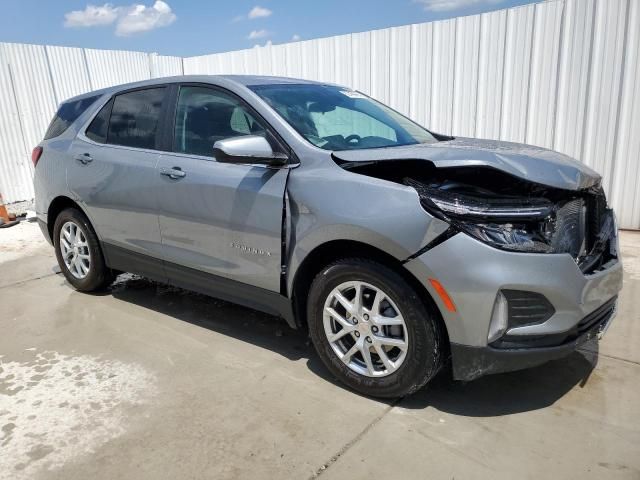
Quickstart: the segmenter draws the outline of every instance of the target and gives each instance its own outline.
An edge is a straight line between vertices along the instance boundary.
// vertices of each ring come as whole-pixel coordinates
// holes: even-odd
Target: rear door
[[[68,186],[86,210],[105,247],[108,256],[134,253],[161,258],[161,242],[157,212],[157,188],[161,185],[156,171],[162,139],[163,116],[169,87],[156,86],[119,93],[106,103],[94,118],[85,132],[79,135],[71,147],[72,160],[67,169]],[[142,269],[138,268],[139,273],[147,273]]]
[[[264,135],[275,149],[284,151],[282,144],[277,140],[264,121],[240,98],[225,90],[203,85],[182,85],[176,93],[175,122],[167,134],[173,138],[173,153],[163,153],[158,164],[159,177],[163,183],[159,200],[159,220],[168,275],[175,283],[184,284],[184,278],[171,278],[175,276],[192,275],[191,283],[198,278],[197,272],[212,274],[277,292],[280,288],[281,252],[283,205],[288,168],[270,168],[263,166],[218,163],[213,155],[213,144],[218,140],[243,135]]]

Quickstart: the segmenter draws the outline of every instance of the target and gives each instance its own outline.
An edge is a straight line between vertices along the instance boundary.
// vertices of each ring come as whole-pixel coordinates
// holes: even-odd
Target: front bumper
[[[576,349],[579,344],[596,335],[605,320],[589,326],[588,331],[578,329],[581,323],[614,299],[622,287],[622,264],[618,259],[596,273],[585,275],[569,254],[545,254],[508,252],[488,246],[464,234],[458,234],[404,265],[424,285],[440,308],[450,339],[454,377],[458,379],[471,379],[487,374],[527,368],[566,355]],[[520,327],[508,333],[511,339],[518,335],[524,340],[535,338],[557,339],[557,342],[532,344],[526,348],[496,348],[487,344],[490,320],[497,293],[504,289],[521,290],[544,295],[556,312],[542,323]],[[429,281],[430,277],[437,279],[446,290],[456,306],[456,312],[448,311]]]
[[[577,326],[574,332],[568,333],[566,341],[559,345],[548,347],[543,347],[508,349],[487,347],[474,347],[452,343],[451,348],[453,363],[453,377],[458,380],[469,381],[488,374],[501,373],[524,369],[540,365],[552,360],[564,357],[572,353],[581,345],[592,339],[601,337],[612,322],[616,312],[616,299],[614,298],[580,322],[588,325],[586,329],[581,329]]]

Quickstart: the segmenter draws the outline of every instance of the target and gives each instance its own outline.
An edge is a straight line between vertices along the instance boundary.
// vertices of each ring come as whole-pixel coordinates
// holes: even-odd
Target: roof
[[[280,84],[328,84],[326,83],[294,78],[273,76],[245,75],[181,75],[183,76],[162,77],[125,84],[117,85],[94,91],[88,92],[66,100],[65,102],[99,94],[111,93],[132,88],[162,84],[185,82],[221,84],[231,82],[245,86],[250,86]]]

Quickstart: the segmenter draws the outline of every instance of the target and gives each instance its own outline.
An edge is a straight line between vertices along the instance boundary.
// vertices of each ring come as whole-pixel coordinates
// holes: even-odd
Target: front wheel
[[[365,259],[353,258],[337,261],[323,269],[312,282],[308,302],[308,317],[310,334],[315,347],[324,364],[340,380],[355,390],[364,394],[379,397],[401,397],[415,392],[428,382],[438,371],[442,363],[442,335],[436,312],[430,311],[416,292],[396,271],[382,264]]]

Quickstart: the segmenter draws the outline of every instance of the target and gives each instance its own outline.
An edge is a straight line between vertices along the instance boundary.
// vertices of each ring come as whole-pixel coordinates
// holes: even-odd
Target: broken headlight
[[[432,214],[451,223],[454,227],[483,242],[501,249],[524,252],[555,253],[571,253],[574,258],[583,253],[585,224],[584,202],[580,199],[573,199],[560,205],[543,198],[508,196],[498,196],[491,192],[484,192],[477,190],[472,192],[432,187],[408,178],[406,184],[415,188],[418,192],[423,206]]]

